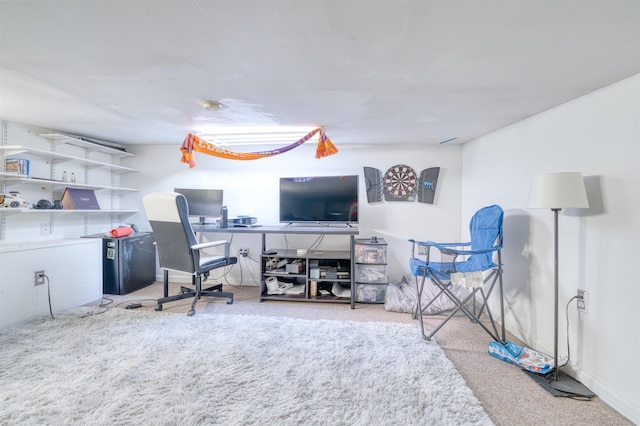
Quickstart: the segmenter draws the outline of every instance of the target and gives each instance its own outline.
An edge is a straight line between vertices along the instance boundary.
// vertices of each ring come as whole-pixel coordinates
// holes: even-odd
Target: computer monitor
[[[189,210],[189,216],[199,217],[199,223],[204,224],[207,217],[219,217],[223,206],[223,189],[203,189],[181,188],[175,188],[173,191],[184,195],[187,201]]]

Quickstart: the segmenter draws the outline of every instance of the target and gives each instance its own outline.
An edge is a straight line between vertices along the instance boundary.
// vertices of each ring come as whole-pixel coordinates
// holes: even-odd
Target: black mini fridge
[[[152,232],[138,232],[127,236],[115,238],[104,234],[87,235],[86,238],[102,238],[103,280],[103,294],[109,294],[123,295],[133,292],[154,282],[156,277],[156,262],[155,239]]]

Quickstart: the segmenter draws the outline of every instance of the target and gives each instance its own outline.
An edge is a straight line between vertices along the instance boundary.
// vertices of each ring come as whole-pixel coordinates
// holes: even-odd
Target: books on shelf
[[[24,175],[28,176],[30,172],[30,160],[21,158],[6,158],[5,161],[5,171],[8,173],[15,173],[20,175]]]

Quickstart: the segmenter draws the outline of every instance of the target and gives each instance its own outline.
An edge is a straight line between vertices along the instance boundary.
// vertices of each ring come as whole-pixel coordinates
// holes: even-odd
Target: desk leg
[[[355,272],[355,239],[354,235],[350,235],[350,260],[351,296],[351,309],[355,309],[355,278],[354,280]]]

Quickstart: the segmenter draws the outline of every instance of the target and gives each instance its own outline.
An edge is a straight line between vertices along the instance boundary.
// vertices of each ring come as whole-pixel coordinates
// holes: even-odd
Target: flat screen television
[[[205,224],[207,217],[219,217],[221,213],[221,209],[223,205],[223,189],[202,189],[180,188],[175,188],[174,191],[185,196],[188,204],[189,216],[199,217],[199,223]]]
[[[322,224],[341,223],[345,224],[358,223],[358,175],[345,175],[343,176],[286,177],[280,178],[279,197],[279,223],[311,223]]]

